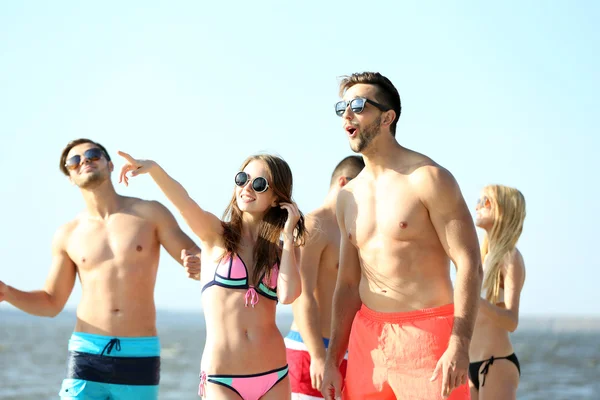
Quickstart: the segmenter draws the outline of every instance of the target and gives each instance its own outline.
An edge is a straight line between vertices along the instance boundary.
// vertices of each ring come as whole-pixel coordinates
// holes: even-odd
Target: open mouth
[[[345,129],[347,132],[350,138],[352,138],[356,136],[358,129],[354,127],[349,125],[350,126],[346,126]]]

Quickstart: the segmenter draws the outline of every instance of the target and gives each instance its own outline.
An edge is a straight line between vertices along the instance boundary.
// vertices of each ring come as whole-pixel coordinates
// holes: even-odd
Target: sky
[[[184,185],[201,207],[220,216],[233,192],[233,177],[245,157],[262,151],[278,154],[288,161],[294,174],[294,198],[305,214],[320,205],[328,191],[330,174],[337,163],[351,152],[340,118],[334,113],[339,77],[355,72],[378,71],[390,78],[399,91],[403,106],[396,137],[401,145],[426,154],[453,173],[472,212],[482,187],[493,182],[519,188],[527,200],[527,216],[519,246],[528,274],[521,298],[521,315],[600,316],[600,265],[597,254],[599,189],[595,163],[600,143],[596,94],[600,93],[599,4],[591,1],[421,2],[295,2],[267,1],[245,2],[154,1],[58,2],[25,1],[0,4],[0,167],[3,172],[0,190],[0,280],[25,291],[42,288],[51,263],[51,238],[59,227],[74,218],[84,207],[82,195],[57,169],[62,148],[72,139],[83,137],[102,142],[114,159],[116,171],[124,164],[116,150],[156,161]],[[200,283],[188,279],[180,266],[163,251],[156,287],[156,304],[160,310],[200,310]],[[173,212],[185,231],[197,240],[148,175],[131,180],[130,186],[116,185],[121,194],[162,201]],[[78,282],[66,307],[75,308],[82,294]]]

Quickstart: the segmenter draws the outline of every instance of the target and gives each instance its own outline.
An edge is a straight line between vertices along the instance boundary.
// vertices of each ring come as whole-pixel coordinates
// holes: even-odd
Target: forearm
[[[51,295],[45,291],[41,290],[27,292],[19,290],[9,286],[8,289],[5,300],[17,308],[27,313],[38,316],[49,317],[55,317],[62,309],[62,307],[56,305],[56,303]]]
[[[338,281],[334,294],[333,303],[331,332],[331,336],[326,358],[326,363],[332,363],[339,367],[347,349],[352,325],[354,318],[362,303],[360,297],[357,285],[351,285],[344,283]]]
[[[451,341],[453,340],[465,345],[469,345],[472,335],[479,306],[480,292],[481,288],[482,274],[480,263],[474,260],[468,260],[457,268],[456,281],[454,293],[454,321]]]
[[[286,235],[283,244],[282,256],[280,266],[277,288],[279,301],[283,304],[291,304],[301,293],[301,280],[298,265],[298,260],[296,259],[295,248],[293,237]]]
[[[161,167],[157,164],[149,171],[152,178],[172,204],[177,208],[184,218],[186,217],[186,212],[193,203],[193,201],[184,187],[179,182],[174,179]]]
[[[326,351],[323,341],[318,306],[315,298],[313,294],[303,293],[293,304],[294,319],[304,342],[312,359],[325,359]]]
[[[491,319],[499,326],[504,329],[513,333],[516,329],[518,324],[518,318],[513,311],[503,308],[497,306],[492,304],[484,298],[479,301],[481,306],[480,311],[484,313]]]
[[[201,248],[197,245],[194,242],[192,246],[192,247],[188,249],[192,254],[198,257],[201,257]]]

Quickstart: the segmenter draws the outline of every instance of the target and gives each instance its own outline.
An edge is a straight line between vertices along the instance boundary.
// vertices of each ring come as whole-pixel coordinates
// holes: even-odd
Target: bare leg
[[[517,389],[519,382],[519,373],[517,367],[511,362],[507,360],[494,360],[494,363],[490,367],[485,379],[485,385],[481,387],[481,382],[483,382],[483,375],[479,375],[480,384],[479,393],[479,400],[515,400]]]
[[[265,395],[261,397],[261,400],[284,400],[291,399],[291,387],[288,375],[285,378],[280,381],[268,391]]]
[[[472,400],[478,400],[479,398],[479,393],[478,389],[474,386],[472,382],[469,380],[470,395],[471,399]]]

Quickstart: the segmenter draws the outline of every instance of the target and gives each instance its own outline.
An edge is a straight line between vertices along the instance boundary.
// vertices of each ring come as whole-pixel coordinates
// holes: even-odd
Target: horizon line
[[[520,318],[534,319],[537,318],[589,318],[600,319],[600,313],[595,314],[589,313],[564,313],[558,312],[556,313],[521,313]],[[160,314],[170,313],[189,314],[203,314],[202,308],[197,309],[179,308],[167,308],[160,307],[156,308],[157,315]],[[0,311],[6,311],[28,315],[30,315],[9,304],[0,304]],[[285,307],[277,310],[277,315],[285,314],[286,315],[292,316],[293,314],[291,307]],[[67,313],[76,313],[76,307],[72,306],[67,306],[58,314]]]

